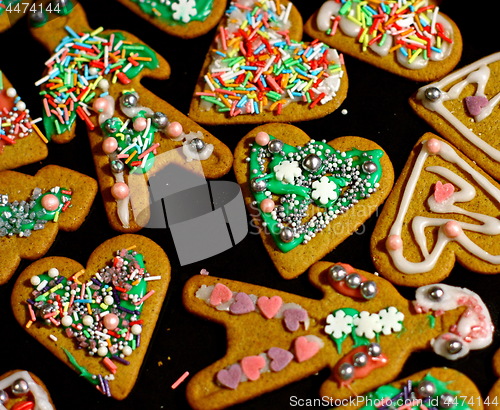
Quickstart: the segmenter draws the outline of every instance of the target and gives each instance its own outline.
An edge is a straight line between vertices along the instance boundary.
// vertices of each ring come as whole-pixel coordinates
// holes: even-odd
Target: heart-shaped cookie
[[[272,318],[277,314],[281,307],[283,303],[282,299],[278,296],[274,296],[270,298],[266,296],[261,296],[257,301],[257,306],[263,315],[268,319]]]
[[[242,370],[246,377],[250,380],[257,380],[260,376],[260,370],[264,368],[266,364],[266,361],[264,357],[259,355],[251,356],[244,357],[241,361],[241,366]]]
[[[25,370],[14,370],[0,375],[0,407],[15,410],[29,410],[33,409],[54,410],[55,408],[49,393],[43,382],[34,374]]]
[[[290,351],[277,347],[273,347],[268,350],[268,355],[271,360],[269,367],[273,371],[278,372],[282,370],[290,363],[294,356]]]
[[[456,261],[468,269],[479,273],[500,274],[500,185],[453,146],[431,133],[426,133],[417,142],[379,217],[371,238],[371,255],[377,271],[394,283],[406,286],[420,286],[440,282],[450,274]]]
[[[218,23],[224,12],[226,4],[226,0],[181,0],[177,2],[168,1],[142,0],[117,0],[123,5],[163,31],[168,34],[188,39],[197,37],[207,33]]]
[[[59,229],[66,231],[74,231],[80,227],[89,211],[97,192],[97,185],[96,180],[72,170],[54,165],[48,165],[37,172],[35,176],[27,175],[13,171],[6,171],[0,172],[0,236],[0,284],[5,283],[11,277],[22,259],[34,260],[44,256],[54,241]]]
[[[54,141],[62,143],[70,141],[75,135],[76,118],[80,118],[86,123],[101,193],[110,224],[116,230],[123,232],[136,232],[146,225],[150,217],[149,192],[147,182],[150,177],[170,164],[177,164],[193,172],[209,178],[219,178],[230,170],[232,159],[231,153],[227,146],[169,104],[156,96],[141,84],[143,76],[163,81],[170,76],[170,68],[166,60],[132,34],[118,31],[91,30],[82,6],[77,3],[70,13],[48,22],[44,25],[32,28],[32,34],[48,49],[54,53],[47,63],[47,73],[36,83],[42,87],[44,107],[43,114],[47,137],[52,136]],[[65,72],[66,65],[77,71],[78,77],[60,74],[55,77],[48,73]],[[54,90],[50,90],[55,83],[65,85]],[[69,103],[63,109],[59,106],[62,101]],[[62,55],[67,56],[63,62]]]
[[[156,243],[145,237],[130,234],[116,237],[106,241],[93,251],[84,269],[77,261],[61,257],[49,257],[35,262],[22,272],[14,286],[12,297],[12,306],[16,319],[27,332],[65,363],[76,370],[104,394],[119,399],[125,398],[133,388],[153,333],[170,280],[170,263],[164,252]]]
[[[436,81],[422,87],[410,97],[409,102],[414,111],[441,135],[496,179],[500,181],[500,152],[496,130],[500,120],[500,116],[497,104],[500,96],[497,84],[500,70],[500,52],[496,52],[459,69]]]
[[[309,18],[304,27],[306,33],[343,52],[368,63],[398,75],[417,81],[431,81],[440,78],[452,70],[460,60],[463,45],[460,32],[456,24],[448,17],[441,13],[433,0],[423,3],[416,0],[410,0],[397,9],[391,1],[383,0],[375,4],[352,2],[339,2],[328,0],[322,2],[320,9]]]
[[[319,41],[302,42],[302,19],[296,8],[288,0],[238,0],[232,2],[219,26],[216,37],[206,58],[196,86],[189,113],[191,118],[203,124],[227,124],[300,121],[320,118],[334,111],[345,99],[348,84],[342,57],[335,51]]]
[[[283,278],[293,278],[304,272],[311,264],[320,259],[353,233],[376,209],[384,200],[391,189],[394,177],[391,163],[384,151],[374,142],[358,137],[342,137],[327,143],[310,140],[306,134],[294,126],[283,124],[268,124],[254,129],[240,141],[235,151],[235,175],[245,197],[245,201],[263,240],[265,247]],[[356,211],[358,201],[361,212]]]
[[[26,104],[20,99],[15,89],[0,69],[0,123],[2,126],[0,132],[0,171],[8,169],[13,169],[23,165],[33,163],[45,159],[49,153],[46,144],[41,138],[45,138],[31,118]]]

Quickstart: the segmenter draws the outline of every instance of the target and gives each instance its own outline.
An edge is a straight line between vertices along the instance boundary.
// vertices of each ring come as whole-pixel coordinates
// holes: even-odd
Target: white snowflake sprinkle
[[[393,306],[386,308],[381,310],[378,314],[380,318],[382,325],[382,332],[384,335],[388,335],[394,332],[400,332],[402,329],[402,323],[405,317],[403,313]]]
[[[302,171],[297,161],[289,161],[285,160],[279,164],[274,167],[274,170],[277,180],[282,181],[289,184],[295,184],[295,178],[302,175]]]
[[[347,335],[352,332],[353,318],[352,316],[348,315],[342,310],[338,310],[333,314],[329,314],[326,319],[327,325],[324,330],[328,334],[337,339],[342,337],[343,335]]]
[[[337,185],[327,177],[323,176],[319,181],[313,181],[312,186],[313,190],[311,196],[314,199],[319,200],[320,204],[326,205],[329,201],[338,199],[338,195],[336,191]]]
[[[382,324],[379,315],[375,313],[370,314],[370,313],[366,311],[359,312],[359,316],[354,318],[353,323],[355,327],[355,332],[357,336],[364,336],[369,339],[375,338],[376,333],[381,332],[382,328]]]
[[[196,0],[178,0],[178,2],[171,5],[174,12],[172,16],[174,20],[181,21],[184,23],[188,23],[191,19],[191,18],[197,14],[196,5]]]

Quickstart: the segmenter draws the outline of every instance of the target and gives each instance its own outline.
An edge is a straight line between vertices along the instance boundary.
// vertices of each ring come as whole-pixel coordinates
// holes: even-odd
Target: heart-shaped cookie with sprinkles
[[[232,158],[231,152],[226,145],[172,106],[155,95],[140,83],[143,77],[164,80],[170,76],[170,68],[166,60],[135,36],[125,32],[90,28],[83,8],[77,3],[68,14],[31,29],[34,36],[48,49],[54,53],[46,62],[47,70],[45,75],[36,83],[42,87],[43,115],[47,136],[61,143],[70,141],[75,135],[75,128],[77,117],[86,123],[97,175],[109,222],[113,229],[123,232],[136,232],[147,224],[150,214],[147,180],[156,172],[173,163],[209,178],[219,178],[230,170]],[[74,69],[73,75],[68,74],[67,67]]]
[[[89,211],[97,192],[97,185],[96,180],[72,170],[54,165],[48,165],[37,172],[35,176],[28,175],[13,171],[6,171],[0,172],[0,249],[0,284],[6,283],[14,273],[22,259],[34,260],[44,256],[56,238],[59,229],[66,231],[74,231],[80,227]]]
[[[12,169],[39,161],[45,159],[48,154],[45,137],[30,116],[29,109],[2,71],[0,69],[0,171],[8,169]]]
[[[291,2],[284,0],[237,0],[231,2],[225,16],[221,22],[211,48],[206,58],[196,86],[189,113],[191,118],[201,123],[210,125],[252,123],[301,121],[320,118],[336,110],[346,97],[348,82],[342,57],[334,50],[317,40],[310,42],[302,42],[302,18]]]
[[[42,381],[37,376],[30,372],[23,370],[14,370],[0,375],[0,406],[9,410],[28,410],[33,409],[54,410],[54,405],[46,387]]]
[[[243,192],[247,206],[267,250],[280,274],[287,279],[297,277],[316,261],[323,257],[354,232],[383,202],[391,189],[394,177],[392,165],[386,153],[374,142],[358,137],[342,137],[329,142],[312,140],[298,128],[287,124],[268,124],[256,128],[246,135],[238,144],[235,151],[234,172]]]
[[[34,263],[22,272],[14,286],[12,297],[12,306],[16,319],[25,330],[56,356],[86,379],[105,395],[118,399],[124,399],[133,388],[153,333],[166,293],[170,279],[170,263],[164,251],[153,241],[143,236],[126,234],[108,240],[95,249],[89,258],[85,268],[74,260],[62,257],[48,257]]]
[[[323,2],[318,11],[311,16],[304,26],[305,32],[344,53],[397,75],[417,81],[432,81],[440,78],[452,70],[460,60],[463,46],[461,34],[458,27],[451,19],[440,12],[435,0],[406,0],[402,2],[383,0],[375,2],[341,1],[328,0]]]

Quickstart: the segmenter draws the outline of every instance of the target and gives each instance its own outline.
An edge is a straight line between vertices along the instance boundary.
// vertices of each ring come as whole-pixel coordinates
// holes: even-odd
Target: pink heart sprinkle
[[[454,185],[450,183],[443,184],[439,181],[435,183],[434,190],[434,198],[437,203],[442,203],[444,202],[452,196],[455,190]]]
[[[469,96],[464,99],[468,111],[469,111],[470,115],[475,116],[480,114],[483,108],[487,106],[489,102],[487,98],[484,96]]]
[[[285,325],[288,330],[293,332],[299,329],[300,323],[307,321],[308,315],[306,311],[302,309],[288,309],[283,312]]]
[[[261,356],[250,356],[244,357],[241,361],[241,368],[243,372],[249,380],[253,381],[257,380],[260,376],[260,370],[264,367],[266,363],[265,359]]]
[[[217,380],[222,386],[235,390],[239,384],[241,379],[242,372],[241,368],[239,364],[234,364],[228,369],[224,369],[219,371],[216,376]]]
[[[299,363],[308,360],[317,354],[320,349],[320,347],[317,343],[313,341],[309,341],[305,336],[301,336],[295,339],[295,343],[294,345],[295,351],[295,357]]]
[[[291,361],[293,358],[293,354],[287,350],[277,347],[273,347],[268,350],[267,354],[271,360],[270,367],[273,372],[278,372],[285,368]]]
[[[283,303],[281,296],[274,296],[270,298],[265,296],[261,296],[257,301],[257,305],[264,317],[268,319],[272,318],[277,314]]]
[[[251,312],[255,310],[255,306],[251,298],[246,293],[240,292],[235,295],[235,301],[230,306],[230,312],[234,314],[245,314]]]
[[[212,306],[217,306],[228,301],[232,298],[232,291],[226,286],[221,283],[217,283],[214,287],[212,292],[210,296],[210,301],[209,301]]]

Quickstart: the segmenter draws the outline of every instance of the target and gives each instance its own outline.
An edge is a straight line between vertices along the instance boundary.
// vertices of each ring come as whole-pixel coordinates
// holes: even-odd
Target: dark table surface
[[[319,291],[311,286],[305,274],[296,279],[287,281],[279,276],[265,251],[259,236],[251,234],[230,250],[204,261],[180,267],[169,230],[143,229],[140,233],[154,240],[165,249],[172,263],[172,281],[145,360],[135,387],[128,398],[121,402],[103,397],[84,380],[54,357],[19,326],[11,314],[10,297],[15,278],[30,262],[23,261],[11,281],[0,288],[0,374],[12,369],[27,369],[41,377],[48,387],[57,409],[188,409],[185,397],[185,382],[174,391],[169,386],[187,370],[193,375],[225,354],[225,328],[187,313],[182,304],[181,297],[184,282],[204,268],[213,275],[265,286],[313,298],[320,298]],[[432,130],[425,122],[415,115],[406,100],[419,86],[417,82],[397,77],[345,55],[350,84],[347,99],[337,111],[322,119],[295,124],[315,139],[332,139],[339,136],[356,135],[374,140],[388,152],[398,176],[415,141],[425,132]],[[166,58],[172,66],[171,79],[163,82],[144,81],[145,85],[182,112],[187,113],[193,88],[215,31],[196,39],[185,40],[166,35],[112,0],[80,0],[87,12],[91,26],[128,31],[135,34]],[[30,35],[24,18],[0,36],[0,66],[36,117],[42,114],[34,82],[42,76],[44,61],[50,56]],[[445,0],[440,8],[460,26],[464,40],[464,52],[458,67],[463,66],[498,50],[496,14],[488,9],[491,2],[472,2]],[[79,230],[73,233],[61,232],[46,256],[67,256],[85,265],[89,253],[103,241],[117,235],[108,225],[101,198],[98,194],[87,220]],[[491,368],[492,356],[500,345],[497,331],[493,344],[484,350],[471,352],[467,357],[456,362],[450,362],[428,351],[413,354],[401,372],[401,378],[431,366],[446,366],[455,368],[470,376],[485,397],[496,379]],[[32,175],[44,165],[55,164],[71,168],[93,177],[95,173],[84,125],[79,123],[76,138],[67,145],[50,144],[49,158],[39,163],[24,167],[18,170]],[[240,409],[288,408],[292,395],[302,398],[317,398],[320,385],[330,374],[326,368],[316,375],[235,407]],[[354,234],[324,259],[330,261],[341,261],[367,271],[374,271],[369,252],[369,240],[378,216],[374,215]],[[457,265],[445,283],[469,288],[480,294],[490,309],[495,324],[498,320],[500,275],[481,275],[470,272]],[[232,149],[253,125],[205,127]],[[323,2],[317,1],[297,1],[296,5],[305,21]],[[414,297],[414,290],[400,287],[401,294],[410,299]],[[234,182],[234,176],[231,172],[222,179]]]

